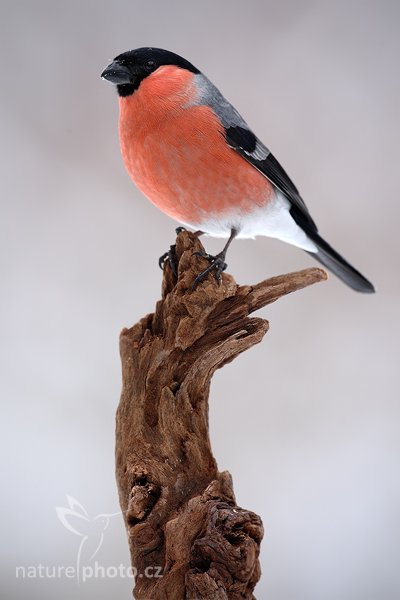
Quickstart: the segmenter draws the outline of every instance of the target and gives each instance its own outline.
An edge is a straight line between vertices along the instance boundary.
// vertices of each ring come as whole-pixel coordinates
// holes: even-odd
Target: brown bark
[[[230,473],[219,472],[211,450],[208,429],[208,398],[211,377],[215,371],[261,340],[268,329],[268,321],[247,315],[286,294],[325,279],[326,273],[318,267],[272,278],[253,286],[238,286],[230,275],[223,274],[220,286],[211,274],[193,291],[192,286],[195,276],[209,264],[193,252],[204,249],[196,236],[185,231],[177,235],[176,256],[178,264],[178,280],[167,263],[164,271],[162,299],[157,303],[155,313],[147,316],[131,328],[122,330],[120,341],[123,387],[116,423],[116,471],[121,508],[124,512],[133,566],[137,573],[134,595],[140,600],[227,599],[249,599],[260,576],[259,550],[264,528],[259,516],[236,505]]]

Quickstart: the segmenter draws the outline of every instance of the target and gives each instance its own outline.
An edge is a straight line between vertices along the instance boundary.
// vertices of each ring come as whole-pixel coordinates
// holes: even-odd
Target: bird
[[[321,237],[317,227],[297,188],[273,154],[253,132],[241,115],[204,74],[186,59],[171,51],[148,46],[120,53],[101,73],[102,78],[116,86],[119,99],[119,137],[122,156],[127,170],[134,183],[153,204],[182,225],[211,236],[227,240],[221,252],[215,255],[203,254],[209,262],[208,268],[198,275],[194,283],[199,284],[209,272],[213,271],[218,281],[226,267],[226,253],[234,238],[252,238],[266,236],[279,239],[306,251],[357,292],[374,293],[374,286]]]

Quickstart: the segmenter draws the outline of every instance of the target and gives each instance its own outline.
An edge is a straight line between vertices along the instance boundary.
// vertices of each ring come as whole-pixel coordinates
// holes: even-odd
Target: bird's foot
[[[178,275],[178,263],[176,253],[176,246],[174,243],[167,252],[166,252],[159,258],[158,263],[161,270],[164,270],[165,264],[169,262],[172,271],[176,278]],[[177,235],[183,231],[187,230],[183,227],[176,227],[175,231]]]
[[[227,264],[225,261],[225,252],[223,251],[216,255],[211,255],[205,252],[195,252],[194,255],[200,256],[206,259],[210,262],[210,265],[196,277],[193,283],[193,289],[195,289],[200,282],[204,280],[204,279],[211,271],[215,270],[215,277],[218,283],[221,281],[221,276],[222,272],[226,270]]]
[[[169,263],[172,271],[176,278],[178,276],[177,271],[178,261],[177,263],[176,248],[176,244],[170,246],[170,249],[161,256],[158,261],[159,267],[163,270],[167,262]]]

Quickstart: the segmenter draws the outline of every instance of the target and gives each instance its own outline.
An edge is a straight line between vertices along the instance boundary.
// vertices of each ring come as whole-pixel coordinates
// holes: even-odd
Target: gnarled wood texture
[[[156,304],[156,310],[131,328],[122,331],[120,340],[123,380],[122,394],[116,421],[116,471],[120,501],[128,533],[132,564],[137,574],[134,595],[139,600],[250,599],[260,575],[259,550],[264,530],[259,516],[236,505],[231,478],[228,472],[219,473],[210,445],[208,426],[208,398],[211,377],[215,371],[261,340],[269,328],[266,320],[248,315],[284,295],[327,278],[324,271],[314,268],[272,278],[253,286],[238,286],[230,275],[223,274],[220,286],[212,274],[193,291],[192,286],[195,276],[209,264],[195,253],[204,249],[195,234],[184,231],[177,235],[175,252],[178,269],[177,279],[168,263],[164,270],[162,299]]]

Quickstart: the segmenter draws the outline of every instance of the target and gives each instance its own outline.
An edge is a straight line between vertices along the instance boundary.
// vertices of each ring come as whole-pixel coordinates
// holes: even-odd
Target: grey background
[[[100,80],[99,73],[116,53],[144,45],[165,47],[186,56],[215,82],[279,159],[299,187],[324,236],[376,284],[379,294],[367,297],[352,292],[335,279],[293,295],[259,312],[272,323],[264,342],[215,375],[210,398],[211,437],[219,467],[232,473],[239,504],[262,515],[266,531],[261,556],[263,575],[255,595],[272,600],[393,600],[399,597],[399,405],[398,401],[399,279],[398,109],[399,105],[399,4],[394,1],[273,1],[131,2],[60,1],[2,2],[1,31],[2,218],[0,259],[2,264],[1,321],[2,421],[2,598],[129,598],[131,583],[128,579],[95,579],[79,586],[69,579],[15,579],[15,565],[74,565],[80,539],[61,526],[54,507],[67,505],[66,494],[76,497],[92,516],[118,511],[113,468],[114,416],[120,389],[118,332],[152,310],[160,292],[161,275],[155,261],[173,240],[175,223],[156,210],[134,187],[122,166],[117,139],[117,98],[111,86]],[[274,240],[235,242],[229,256],[229,268],[240,283],[254,283],[269,276],[315,264],[307,254]],[[96,560],[105,566],[129,562],[122,519],[113,517]],[[208,239],[207,248],[216,251],[222,242]]]

